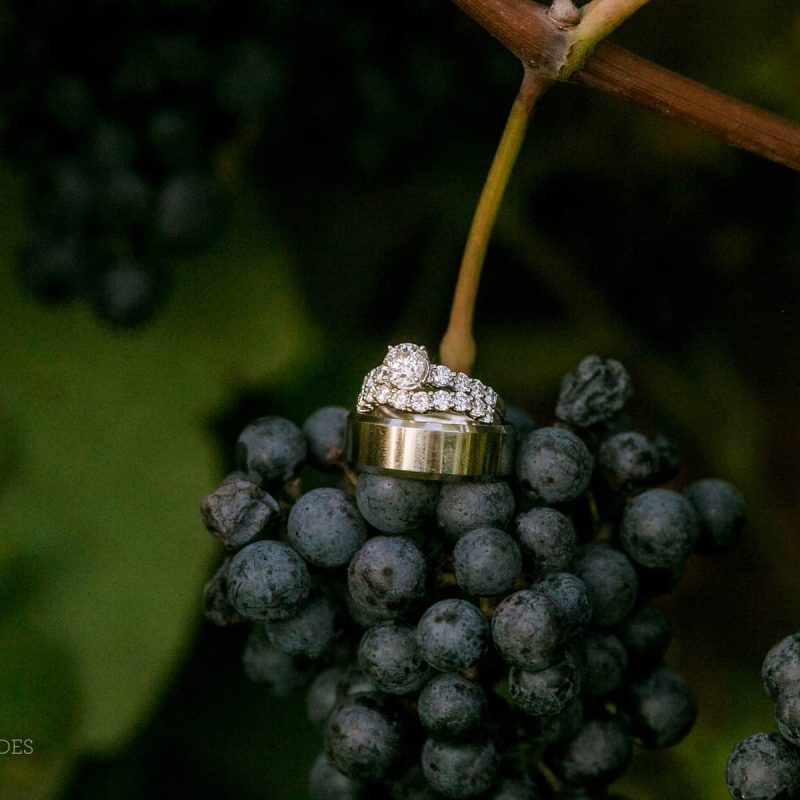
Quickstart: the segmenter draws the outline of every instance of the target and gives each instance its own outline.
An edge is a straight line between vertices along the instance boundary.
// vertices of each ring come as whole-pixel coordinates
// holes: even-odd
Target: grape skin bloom
[[[492,528],[480,528],[465,534],[457,541],[453,551],[454,570],[459,586],[468,594],[475,596],[488,596],[499,595],[513,588],[522,568],[522,558],[520,549],[516,542],[505,532]]]
[[[352,500],[338,488],[318,488],[308,492],[297,501],[290,511],[287,523],[287,535],[292,546],[309,562],[317,566],[333,568],[347,564],[366,539],[367,532],[365,523]]]
[[[425,481],[361,473],[358,478],[356,489],[356,500],[359,510],[368,523],[382,532],[393,534],[403,534],[413,531],[433,515],[439,495],[439,485],[432,481]]]
[[[298,553],[289,546],[277,541],[266,540],[251,544],[239,551],[231,561],[228,573],[228,590],[231,603],[243,616],[255,620],[264,620],[277,616],[289,616],[298,611],[309,595],[311,587],[311,579],[305,563]]]
[[[488,641],[488,628],[485,618],[475,606],[465,600],[451,599],[437,602],[424,613],[417,626],[417,641],[424,658],[434,667],[443,671],[454,671],[466,669],[475,666],[486,651]]]

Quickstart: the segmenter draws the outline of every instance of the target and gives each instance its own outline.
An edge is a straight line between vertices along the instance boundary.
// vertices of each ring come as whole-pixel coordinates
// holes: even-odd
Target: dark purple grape
[[[628,496],[640,492],[656,483],[659,475],[660,462],[658,450],[648,438],[637,432],[624,432],[614,434],[602,443],[597,452],[597,467],[612,491]]]
[[[577,697],[581,687],[582,666],[571,650],[567,648],[559,660],[544,669],[532,672],[511,666],[508,682],[509,692],[515,704],[525,712],[532,715],[552,715],[560,713]]]
[[[524,554],[530,562],[536,575],[543,575],[549,572],[561,572],[571,568],[576,546],[576,532],[569,518],[557,510],[550,508],[535,508],[515,518],[514,529]]]
[[[99,182],[93,222],[105,233],[123,234],[141,229],[149,219],[152,211],[152,194],[151,189],[144,177],[134,169],[126,168],[115,168]]]
[[[236,445],[236,458],[239,468],[244,471],[257,473],[265,483],[290,480],[297,472],[304,462],[307,454],[307,446],[305,438],[299,428],[287,419],[274,416],[266,416],[257,419],[245,427],[239,436]]]
[[[536,428],[534,420],[526,411],[519,407],[514,405],[507,405],[505,412],[504,423],[513,425],[516,433],[517,441],[520,441],[523,437]]]
[[[437,792],[428,782],[424,774],[421,763],[416,762],[398,776],[391,776],[387,778],[388,800],[442,800],[443,795]]]
[[[226,550],[235,551],[257,540],[270,528],[276,524],[280,517],[279,505],[274,498],[255,484],[246,480],[232,480],[222,484],[219,488],[204,498],[201,505],[201,513],[205,526],[222,543]]]
[[[564,630],[557,607],[543,592],[524,590],[510,595],[496,609],[492,619],[492,634],[495,645],[508,664],[532,671],[546,668],[556,661],[558,648],[564,637]]]
[[[784,738],[796,746],[800,746],[800,684],[794,684],[784,688],[777,698],[775,709],[775,718],[779,731]]]
[[[507,533],[495,528],[479,528],[464,534],[457,542],[453,551],[453,565],[458,584],[468,594],[475,596],[488,596],[499,595],[511,590],[520,574],[522,566],[522,558],[519,546]]]
[[[603,629],[587,632],[576,644],[583,667],[582,693],[588,697],[600,697],[609,694],[621,685],[625,677],[628,662],[626,649],[620,640],[612,633]]]
[[[230,601],[228,595],[228,572],[230,559],[226,558],[205,586],[203,596],[204,613],[207,620],[212,624],[218,626],[224,626],[243,622],[244,618],[235,608]]]
[[[695,550],[702,554],[715,554],[730,549],[741,539],[744,526],[746,507],[745,500],[735,487],[723,480],[709,478],[695,482],[686,488],[684,494],[696,511],[699,524],[699,534]]]
[[[551,427],[537,429],[525,436],[520,443],[517,455],[517,473],[522,487],[529,499],[536,504],[546,505],[574,500],[587,488],[592,473],[593,459],[588,449],[581,439],[569,431],[562,428]]]
[[[568,784],[595,786],[604,786],[616,780],[626,769],[631,759],[633,750],[633,742],[626,726],[618,717],[602,719],[590,719],[576,735],[548,751],[547,760],[554,772]]]
[[[128,328],[140,326],[152,317],[161,299],[162,291],[162,277],[160,271],[152,266],[128,257],[123,257],[106,266],[95,279],[93,298],[93,306],[98,316],[115,326],[122,328]]]
[[[561,420],[579,428],[585,428],[610,419],[622,410],[632,394],[630,377],[620,362],[610,359],[601,358],[593,355],[586,358],[580,363],[576,371],[564,377],[555,415]]]
[[[586,584],[574,574],[566,572],[551,572],[530,587],[541,592],[551,600],[556,607],[563,629],[565,639],[571,638],[585,630],[591,622],[593,610],[588,588]]]
[[[331,667],[320,672],[309,687],[306,696],[306,706],[308,718],[316,728],[322,729],[328,716],[347,692],[347,673],[341,667]]]
[[[528,775],[510,777],[508,776],[501,777],[497,783],[490,791],[486,800],[545,800],[550,797],[550,791],[543,779],[534,780]]]
[[[633,733],[645,747],[654,748],[671,747],[684,738],[693,725],[697,716],[697,702],[690,684],[684,677],[672,670],[661,667],[626,687],[623,693],[622,706],[628,715]]]
[[[398,760],[404,750],[406,733],[404,722],[397,708],[388,701],[384,695],[363,693],[347,697],[338,704],[325,723],[325,748],[331,763],[349,778],[373,781],[382,778],[390,767]]]
[[[487,710],[487,700],[481,685],[456,673],[445,673],[433,677],[421,691],[418,702],[418,710],[421,722],[431,734],[446,738],[457,738],[473,732],[479,728],[482,723]]]
[[[154,221],[156,239],[161,247],[176,254],[191,254],[204,247],[219,229],[222,221],[222,203],[219,191],[211,178],[202,173],[192,172],[171,177],[165,184],[155,202]]]
[[[649,604],[643,604],[615,627],[615,632],[626,649],[631,663],[637,667],[657,664],[665,653],[671,638],[671,633],[666,619],[662,611],[656,606]]]
[[[421,652],[417,645],[415,628],[388,623],[369,628],[363,635],[358,648],[358,664],[363,673],[374,682],[378,689],[389,694],[404,695],[418,692],[429,676],[429,669]]]
[[[309,778],[309,800],[360,800],[367,796],[367,787],[360,781],[348,777],[335,768],[326,753],[321,753],[313,764]]]
[[[392,620],[401,618],[418,605],[426,594],[428,566],[424,555],[412,541],[404,537],[377,536],[368,540],[353,557],[348,568],[348,588],[354,603],[372,615],[374,619]]]
[[[337,406],[327,406],[318,409],[314,412],[304,421],[302,429],[309,443],[309,456],[314,465],[322,469],[330,469],[341,458],[344,445],[347,417],[349,413],[348,409]]]
[[[247,545],[231,559],[228,578],[229,598],[238,612],[249,619],[260,620],[287,618],[297,613],[308,598],[311,582],[305,562],[292,548],[280,542],[268,540]]]
[[[495,528],[504,529],[513,515],[515,503],[510,486],[505,481],[485,482],[487,483],[467,482],[443,484],[436,509],[436,517],[439,526],[451,540],[456,540],[469,531],[479,528]]]
[[[262,626],[257,626],[251,633],[246,642],[242,657],[244,671],[249,680],[264,685],[274,696],[283,698],[289,696],[306,684],[309,678],[308,672],[299,667],[292,657],[276,649],[269,641]]]
[[[698,517],[690,502],[681,495],[669,489],[651,489],[633,498],[624,509],[620,530],[620,538],[625,549],[634,561],[647,568],[668,569],[679,567],[695,546],[699,534]]]
[[[367,531],[365,522],[352,499],[341,490],[335,488],[322,487],[310,491],[300,497],[290,511],[287,523],[288,540],[308,562],[318,566],[331,568],[345,566],[365,542]]]
[[[448,798],[470,798],[478,796],[490,788],[494,781],[499,765],[499,756],[492,742],[487,739],[461,742],[432,738],[425,742],[422,755],[422,767],[426,778],[433,788]]]
[[[726,780],[729,792],[734,800],[789,800],[797,796],[800,791],[800,752],[776,733],[758,733],[744,739],[735,746],[728,759],[726,770]]]
[[[636,571],[631,562],[624,554],[608,545],[598,543],[585,546],[575,562],[574,572],[586,584],[593,611],[593,622],[601,627],[613,625],[625,618],[634,607],[638,590],[638,579]]]
[[[488,643],[488,626],[485,619],[477,607],[464,600],[450,599],[437,602],[422,615],[417,627],[417,642],[423,656],[429,664],[437,669],[445,671],[454,671],[467,669],[476,665],[486,651]]]
[[[294,616],[284,620],[275,620],[265,623],[268,639],[277,649],[291,656],[301,656],[311,659],[317,659],[330,647],[337,633],[336,612],[331,602],[322,594],[308,601]]]
[[[785,689],[794,685],[800,685],[800,633],[796,633],[786,637],[772,647],[767,654],[762,665],[762,675],[765,692],[775,702]]]
[[[544,744],[549,745],[559,744],[575,736],[582,728],[585,722],[583,701],[578,697],[574,697],[558,714],[540,716],[535,718],[537,728],[535,732],[537,736]]]
[[[439,484],[432,482],[363,473],[359,475],[356,490],[356,502],[361,513],[368,522],[380,531],[396,534],[407,533],[416,529],[433,515],[439,495]]]

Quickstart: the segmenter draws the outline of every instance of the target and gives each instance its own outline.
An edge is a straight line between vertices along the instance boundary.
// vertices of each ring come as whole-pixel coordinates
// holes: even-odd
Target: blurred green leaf
[[[18,702],[4,704],[1,737],[35,738],[36,771],[24,766],[24,758],[0,760],[0,784],[5,798],[16,789],[27,797],[39,796],[37,787],[74,751],[118,746],[142,721],[191,636],[198,615],[201,586],[213,551],[210,539],[203,534],[197,509],[200,498],[214,484],[216,456],[202,423],[233,386],[257,381],[285,381],[312,349],[312,335],[291,282],[287,254],[251,198],[241,193],[227,240],[201,261],[178,265],[175,292],[153,324],[141,333],[120,335],[102,328],[85,306],[54,311],[35,305],[20,295],[10,269],[23,227],[19,216],[20,188],[8,175],[2,176],[2,294],[0,378],[0,464],[13,463],[0,484],[0,516],[4,521],[0,568],[8,603],[0,613],[14,611],[15,628],[0,630],[0,687]]]
[[[16,749],[24,754],[5,754],[0,761],[0,781],[4,800],[35,800],[48,797],[57,789],[68,769],[71,755],[74,751],[79,713],[78,706],[79,682],[65,648],[56,642],[54,637],[28,626],[28,620],[18,617],[0,625],[0,739],[17,740]],[[3,752],[14,746],[3,743]]]

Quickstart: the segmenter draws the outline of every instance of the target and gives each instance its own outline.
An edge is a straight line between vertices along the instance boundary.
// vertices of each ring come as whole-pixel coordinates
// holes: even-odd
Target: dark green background
[[[410,340],[435,346],[443,330],[460,252],[480,186],[520,76],[515,60],[443,0],[394,6],[312,1],[300,22],[261,33],[283,63],[283,80],[271,106],[220,158],[232,218],[208,255],[174,264],[173,293],[152,325],[135,335],[110,332],[80,306],[55,311],[31,304],[12,281],[12,262],[28,223],[25,170],[8,165],[0,175],[0,297],[0,738],[33,738],[34,756],[0,759],[0,796],[14,800],[120,798],[288,800],[305,796],[305,772],[320,744],[305,720],[302,702],[274,701],[238,674],[242,631],[210,631],[200,621],[201,586],[218,555],[202,529],[196,506],[223,471],[241,420],[260,413],[283,413],[299,422],[318,404],[352,403],[361,377],[391,342]],[[800,188],[796,175],[620,102],[564,85],[546,94],[536,114],[489,253],[478,309],[479,376],[547,423],[561,376],[593,351],[623,359],[635,381],[634,417],[644,433],[663,431],[682,442],[686,479],[713,474],[735,481],[749,500],[750,528],[739,550],[715,560],[693,559],[677,593],[662,603],[676,631],[668,662],[692,677],[702,705],[697,729],[672,752],[641,754],[625,786],[633,799],[725,798],[723,770],[728,751],[744,735],[774,727],[758,673],[767,647],[797,627],[800,446],[798,359],[800,355]],[[639,54],[794,119],[800,119],[800,13],[792,2],[655,0],[613,37]]]

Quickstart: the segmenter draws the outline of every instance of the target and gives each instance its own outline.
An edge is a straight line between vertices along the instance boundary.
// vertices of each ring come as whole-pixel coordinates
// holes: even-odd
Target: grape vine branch
[[[579,9],[569,0],[554,0],[550,7],[528,0],[452,0],[463,11],[468,14],[522,61],[525,75],[475,211],[459,273],[447,329],[440,345],[440,360],[453,369],[470,374],[477,354],[472,330],[475,305],[482,266],[502,198],[525,134],[530,114],[538,98],[555,81],[569,82],[615,95],[709,133],[732,145],[800,172],[800,124],[731,97],[602,40],[649,0],[593,0]]]
[[[560,29],[544,5],[530,0],[454,0],[457,6],[472,17],[529,67],[550,80],[567,81],[619,96],[691,126],[701,128],[728,143],[800,171],[800,124],[733,98],[646,60],[610,43],[597,41],[644,3],[639,0],[596,0],[584,7],[581,21],[574,28]]]

